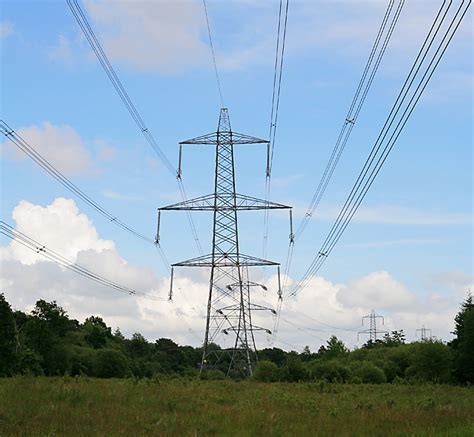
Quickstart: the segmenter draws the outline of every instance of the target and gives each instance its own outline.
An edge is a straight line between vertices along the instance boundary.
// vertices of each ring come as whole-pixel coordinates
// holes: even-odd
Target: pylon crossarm
[[[229,136],[225,139],[229,141],[234,145],[266,144],[270,142],[267,140],[248,135],[235,132],[223,131],[203,135],[186,140],[179,143],[181,145],[215,145],[219,144],[223,142],[222,136]]]
[[[225,211],[246,210],[250,211],[254,210],[277,209],[291,209],[291,207],[286,205],[240,194],[218,194],[217,197],[218,202],[214,201],[216,200],[214,193],[208,195],[202,196],[166,206],[158,209],[160,211],[186,210],[205,211]]]
[[[228,253],[215,256],[211,254],[198,257],[172,264],[173,267],[234,267],[239,266],[243,267],[260,266],[278,266],[279,263],[247,255],[234,253]]]

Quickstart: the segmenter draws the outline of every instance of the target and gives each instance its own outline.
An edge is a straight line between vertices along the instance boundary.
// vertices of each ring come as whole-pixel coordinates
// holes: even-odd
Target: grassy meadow
[[[259,435],[392,436],[474,436],[474,388],[437,385],[364,385],[312,383],[260,383],[252,381],[151,380],[74,378],[16,377],[0,379],[0,435],[59,435]]]

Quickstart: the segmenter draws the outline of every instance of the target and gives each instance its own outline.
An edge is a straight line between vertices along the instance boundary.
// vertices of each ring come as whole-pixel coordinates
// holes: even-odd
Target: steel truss
[[[180,142],[179,155],[178,178],[181,178],[182,145],[215,145],[215,156],[214,193],[159,208],[156,242],[160,241],[160,223],[162,211],[213,211],[213,221],[212,253],[173,264],[170,285],[170,299],[173,294],[174,267],[206,267],[210,269],[210,275],[205,335],[200,371],[225,366],[228,376],[245,377],[251,376],[257,357],[254,333],[260,331],[270,333],[268,329],[252,324],[252,312],[257,311],[268,311],[275,314],[275,309],[251,303],[251,288],[257,286],[266,289],[264,285],[249,280],[249,267],[266,266],[277,267],[278,281],[280,285],[280,274],[279,263],[240,253],[238,226],[238,211],[249,211],[271,209],[288,209],[290,213],[290,239],[293,238],[291,214],[291,207],[257,198],[236,193],[234,157],[234,145],[267,144],[267,172],[269,163],[269,141],[233,132],[231,128],[228,110],[223,107],[220,112],[218,127],[216,132]],[[232,349],[220,349],[216,344],[221,334],[235,336]],[[281,298],[281,289],[278,284],[278,295]]]

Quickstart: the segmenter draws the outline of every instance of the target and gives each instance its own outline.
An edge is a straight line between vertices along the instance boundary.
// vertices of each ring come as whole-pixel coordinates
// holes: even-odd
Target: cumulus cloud
[[[108,249],[113,250],[115,246],[113,241],[100,239],[92,222],[85,214],[81,214],[73,199],[57,198],[49,205],[45,207],[22,200],[13,210],[12,217],[16,224],[16,228],[30,237],[45,244],[51,249],[58,252],[75,263],[80,252],[91,249],[99,252]],[[28,266],[44,259],[41,254],[35,253],[24,247],[12,242],[3,252],[2,257],[17,260]]]
[[[209,49],[202,39],[205,34],[204,17],[201,4],[195,1],[159,1],[113,2],[109,0],[90,0],[85,3],[88,12],[95,26],[100,30],[99,34],[106,51],[112,60],[146,71],[158,71],[166,73],[171,73],[192,66],[208,64]]]
[[[40,154],[50,162],[55,167],[67,175],[76,175],[87,171],[91,168],[92,162],[89,152],[84,142],[79,135],[71,126],[65,125],[55,125],[49,122],[44,122],[41,126],[34,125],[17,129],[16,132],[23,138]],[[10,141],[6,141],[0,146],[6,156],[16,159],[28,159],[27,155],[18,149]]]
[[[368,275],[355,281],[347,286],[341,288],[338,294],[338,300],[347,307],[357,307],[366,308],[370,307],[377,308],[381,310],[406,308],[413,307],[417,301],[414,297],[401,283],[397,281],[386,271],[372,272]]]
[[[367,338],[357,339],[357,332],[361,330],[361,318],[373,309],[385,317],[385,325],[379,329],[394,330],[404,329],[409,340],[416,339],[416,329],[423,325],[432,329],[433,334],[447,341],[453,328],[453,319],[463,298],[456,290],[472,282],[472,276],[458,272],[444,272],[437,283],[442,289],[429,288],[425,294],[411,290],[386,271],[376,271],[350,281],[346,284],[332,282],[324,277],[312,277],[307,288],[293,298],[285,298],[283,305],[277,339],[274,345],[286,349],[301,350],[306,344],[316,351],[333,333],[352,347],[360,346]],[[174,303],[155,301],[141,297],[124,295],[91,281],[42,258],[40,254],[22,249],[14,242],[0,249],[0,287],[14,307],[29,311],[38,299],[55,300],[67,310],[71,316],[82,320],[92,314],[101,315],[111,327],[119,326],[126,335],[141,331],[149,340],[167,336],[182,344],[198,345],[202,342],[205,320],[206,299],[208,290],[208,271],[204,269],[183,269],[174,273]],[[169,290],[169,276],[158,277],[150,267],[130,264],[117,251],[113,241],[101,239],[92,221],[79,211],[73,200],[60,198],[46,206],[36,205],[22,200],[12,213],[17,229],[92,271],[138,291],[166,298]],[[253,286],[253,299],[255,303],[276,308],[277,276],[272,276],[267,282],[268,291]],[[270,312],[259,311],[254,314],[253,323],[273,330],[276,319]],[[272,347],[272,335],[257,334],[258,348]],[[217,339],[224,346],[232,346],[232,337],[223,335]],[[288,277],[287,283],[290,287],[293,281]]]
[[[460,300],[458,295],[453,293],[438,294],[433,292],[425,295],[410,290],[387,272],[382,271],[370,273],[347,284],[333,283],[321,277],[313,277],[307,288],[295,297],[284,300],[280,326],[277,346],[300,350],[307,344],[314,351],[332,335],[335,335],[351,347],[360,347],[368,338],[363,335],[358,336],[358,332],[368,328],[361,325],[362,317],[370,314],[372,309],[384,317],[384,325],[380,319],[378,327],[380,331],[404,330],[408,341],[416,340],[416,330],[423,325],[432,329],[432,334],[444,340],[449,340],[454,326],[453,319],[458,309]]]
[[[150,338],[166,336],[185,342],[200,343],[201,337],[196,334],[198,328],[200,333],[203,325],[202,313],[199,309],[205,307],[205,295],[201,275],[176,278],[175,285],[176,294],[175,304],[119,293],[57,265],[42,256],[12,241],[7,246],[0,248],[0,288],[10,302],[17,308],[29,311],[38,299],[57,300],[72,316],[82,320],[92,314],[102,315],[111,326],[119,326],[129,335],[138,330]],[[12,217],[16,224],[15,228],[71,261],[115,282],[145,294],[166,298],[169,288],[169,278],[158,278],[153,270],[148,267],[132,265],[119,255],[113,241],[101,239],[93,223],[85,214],[81,213],[72,199],[57,198],[48,206],[37,205],[22,200],[13,211]]]

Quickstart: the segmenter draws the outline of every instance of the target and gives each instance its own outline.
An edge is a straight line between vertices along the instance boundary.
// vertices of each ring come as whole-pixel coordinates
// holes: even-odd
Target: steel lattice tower
[[[158,219],[157,244],[159,240],[159,233],[161,212],[166,210],[207,211],[213,212],[212,253],[173,264],[171,274],[170,299],[172,295],[174,267],[210,267],[210,274],[205,335],[201,365],[201,370],[214,367],[225,362],[229,362],[228,375],[250,377],[256,357],[254,332],[267,329],[256,326],[252,323],[252,312],[258,310],[271,311],[275,314],[274,310],[251,302],[251,286],[265,286],[249,281],[249,267],[264,266],[276,266],[278,271],[278,284],[280,284],[280,271],[278,263],[244,254],[240,252],[238,225],[238,210],[290,209],[290,227],[291,225],[291,207],[236,193],[234,154],[234,145],[247,144],[267,144],[267,170],[268,172],[269,141],[232,131],[227,108],[222,108],[220,112],[217,132],[180,142],[178,175],[181,179],[182,145],[211,145],[215,147],[215,160],[214,193],[164,207],[158,209]],[[218,334],[235,335],[234,348],[223,350],[209,347],[218,341]],[[278,295],[281,299],[281,289],[278,285]],[[292,228],[289,236],[292,238]]]
[[[368,334],[369,336],[369,340],[374,343],[377,339],[377,334],[386,333],[387,331],[377,329],[377,319],[381,319],[382,320],[382,324],[384,324],[384,320],[383,316],[377,315],[373,309],[370,314],[362,317],[362,326],[364,325],[364,321],[365,319],[369,319],[369,328],[358,333],[358,337],[361,334]]]

